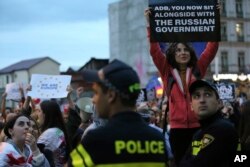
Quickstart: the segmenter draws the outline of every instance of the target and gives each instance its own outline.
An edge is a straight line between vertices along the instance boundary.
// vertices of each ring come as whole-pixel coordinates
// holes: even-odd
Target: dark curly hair
[[[166,51],[166,54],[167,60],[172,67],[178,69],[179,71],[179,65],[176,61],[175,56],[177,48],[177,45],[180,44],[180,43],[171,43]],[[181,43],[182,44],[187,48],[190,53],[190,60],[187,65],[189,67],[194,67],[196,65],[197,61],[197,57],[195,51],[191,45],[190,43]]]
[[[12,118],[7,122],[6,123],[4,129],[4,133],[10,140],[12,138],[10,132],[9,134],[9,129],[13,129],[14,126],[18,118],[23,116],[28,118],[30,121],[30,117],[28,115],[22,114],[18,114],[20,115],[17,115]]]

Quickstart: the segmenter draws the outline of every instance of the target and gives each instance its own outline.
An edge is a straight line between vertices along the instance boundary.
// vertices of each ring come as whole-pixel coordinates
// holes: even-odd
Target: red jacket
[[[184,92],[182,82],[179,74],[177,70],[172,68],[168,62],[164,53],[162,53],[162,52],[158,42],[150,43],[150,53],[155,64],[160,74],[164,85],[164,89],[167,90],[168,82],[171,73],[174,79],[174,82],[171,88],[170,94],[168,98],[169,102],[170,122],[170,128],[192,128],[199,127],[198,119],[195,114],[191,109],[191,102],[189,93],[186,90],[186,95]],[[197,62],[197,65],[202,79],[204,77],[208,66],[216,55],[218,48],[218,42],[208,42],[205,49]],[[191,83],[195,81],[196,79],[192,72],[192,68],[187,68],[186,73],[186,84],[188,88]],[[148,38],[150,38],[149,27],[148,29]]]

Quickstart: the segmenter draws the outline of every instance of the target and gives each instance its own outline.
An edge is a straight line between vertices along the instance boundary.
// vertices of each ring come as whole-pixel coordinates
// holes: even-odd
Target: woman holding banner
[[[194,133],[200,126],[198,120],[195,115],[191,108],[190,103],[191,98],[188,91],[189,85],[197,79],[204,77],[207,69],[209,65],[216,55],[218,48],[218,42],[208,42],[205,49],[201,54],[200,58],[197,59],[195,52],[191,45],[188,43],[178,42],[170,44],[164,55],[162,51],[158,42],[150,42],[150,46],[150,53],[155,64],[157,68],[160,73],[162,80],[164,84],[164,89],[168,98],[170,127],[170,142],[173,152],[175,160],[177,167],[181,160],[186,150],[191,142],[192,137]],[[149,17],[151,13],[150,9],[146,9],[144,13],[147,21],[148,39],[150,40]]]

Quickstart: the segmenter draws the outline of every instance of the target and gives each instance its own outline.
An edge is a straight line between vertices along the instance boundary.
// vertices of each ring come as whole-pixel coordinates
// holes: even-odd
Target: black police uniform
[[[152,128],[147,125],[138,113],[130,111],[128,112],[123,112],[115,114],[109,121],[107,125],[94,130],[88,132],[84,138],[81,144],[71,153],[70,160],[70,164],[73,166],[101,166],[105,165],[105,167],[126,166],[131,167],[144,166],[149,167],[153,166],[155,167],[166,166],[167,159],[166,154],[164,139],[163,135],[159,132]]]
[[[200,121],[201,129],[197,131],[192,140],[192,143],[186,154],[181,162],[180,166],[183,167],[228,167],[232,164],[233,160],[233,156],[234,156],[237,149],[238,141],[238,137],[237,132],[232,123],[227,120],[223,119],[219,111],[216,114],[207,119]]]

